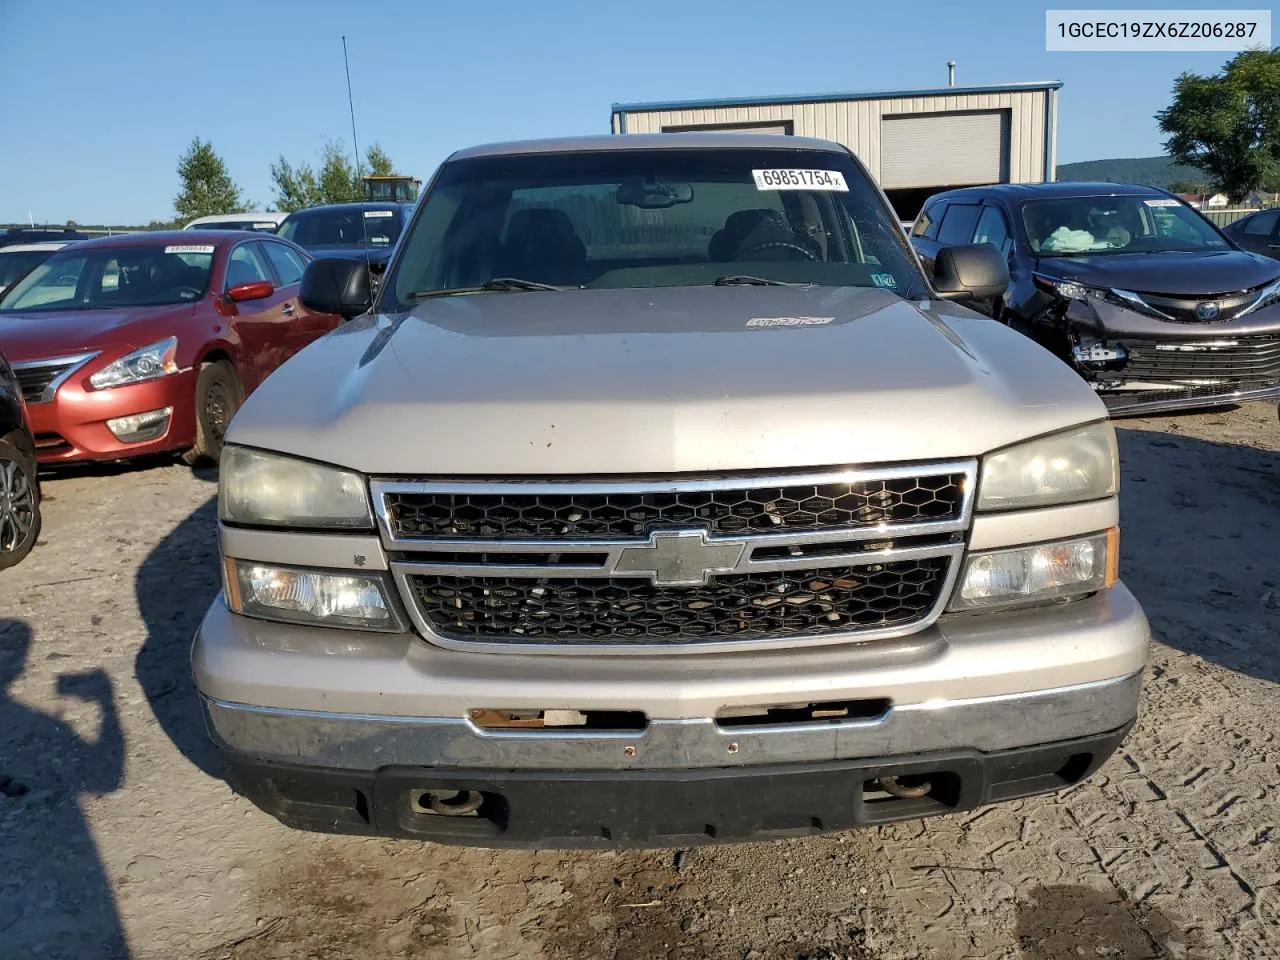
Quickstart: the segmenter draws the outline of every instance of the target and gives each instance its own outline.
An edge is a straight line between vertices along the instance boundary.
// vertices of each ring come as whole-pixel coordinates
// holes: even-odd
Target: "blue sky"
[[[174,0],[0,0],[0,90],[4,90],[0,161],[0,222],[23,220],[135,223],[168,217],[178,188],[175,161],[195,135],[212,142],[248,198],[271,205],[270,163],[280,154],[313,162],[327,136],[351,142],[340,36],[347,34],[360,141],[381,143],[401,169],[424,178],[456,147],[499,139],[607,132],[612,102],[944,86],[947,59],[957,60],[957,85],[1052,79],[1064,80],[1059,117],[1059,162],[1161,153],[1161,138],[1152,115],[1166,103],[1179,71],[1215,72],[1230,54],[1132,53],[1046,53],[1043,5],[1014,0],[891,3],[755,0],[648,0],[640,4],[577,0],[442,2],[438,0],[223,0],[203,5]],[[1164,1],[1160,8],[1211,6]]]

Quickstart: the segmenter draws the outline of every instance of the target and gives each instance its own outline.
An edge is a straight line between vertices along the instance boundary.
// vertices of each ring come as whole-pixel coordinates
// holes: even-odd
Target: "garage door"
[[[994,111],[898,116],[887,116],[882,119],[881,183],[884,189],[973,185],[1007,181],[1009,166],[1009,113],[1005,110]]]

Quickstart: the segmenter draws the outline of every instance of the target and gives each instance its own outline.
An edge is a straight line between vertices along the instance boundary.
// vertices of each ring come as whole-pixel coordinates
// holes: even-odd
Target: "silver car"
[[[488,846],[575,847],[665,846],[802,835],[939,814],[1068,787],[1093,773],[1134,723],[1150,633],[1140,605],[1119,581],[1116,439],[1101,400],[1066,366],[1030,340],[965,308],[964,300],[1000,295],[1008,267],[990,246],[948,248],[925,275],[883,195],[847,148],[823,141],[764,135],[669,134],[514,143],[463,150],[446,160],[429,186],[375,294],[361,261],[320,259],[308,267],[301,299],[354,319],[285,363],[246,403],[231,423],[221,465],[219,531],[225,584],[196,635],[192,661],[207,721],[235,788],[292,827]]]

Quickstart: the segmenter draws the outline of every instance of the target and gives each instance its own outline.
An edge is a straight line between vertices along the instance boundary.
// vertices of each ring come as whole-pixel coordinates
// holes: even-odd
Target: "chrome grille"
[[[831,568],[712,577],[706,586],[668,590],[636,578],[551,578],[415,575],[408,578],[418,608],[437,634],[451,639],[519,643],[529,642],[682,644],[704,640],[739,640],[825,634],[894,627],[921,621],[936,603],[947,576],[948,559],[942,556],[924,559]]]
[[[11,364],[25,402],[31,404],[47,402],[52,400],[59,386],[77,369],[97,354],[91,353],[46,360],[21,362]]]
[[[382,536],[405,607],[426,640],[461,649],[520,649],[531,652],[642,652],[647,648],[721,649],[775,642],[785,645],[900,635],[920,629],[938,617],[955,581],[970,516],[977,468],[973,460],[908,467],[827,470],[819,473],[625,480],[474,482],[374,480],[371,485]]]
[[[1268,282],[1248,290],[1229,293],[1174,297],[1153,293],[1142,292],[1138,295],[1152,308],[1174,322],[1203,324],[1224,322],[1230,320],[1255,301]],[[1196,317],[1196,308],[1203,303],[1211,303],[1217,306],[1217,312],[1212,320],[1206,321]]]
[[[1280,382],[1280,337],[1233,337],[1196,341],[1125,341],[1130,358],[1122,373],[1130,380],[1177,383],[1213,382],[1249,386],[1262,386]]]
[[[877,525],[885,523],[938,521],[958,518],[962,504],[963,472],[918,476],[898,476],[843,482],[798,482],[782,486],[758,486],[744,480],[740,486],[675,490],[554,491],[524,492],[515,484],[500,492],[460,492],[428,485],[418,490],[396,490],[386,493],[386,515],[389,528],[396,538],[605,538],[641,536],[652,526],[696,525],[716,534],[763,533]]]

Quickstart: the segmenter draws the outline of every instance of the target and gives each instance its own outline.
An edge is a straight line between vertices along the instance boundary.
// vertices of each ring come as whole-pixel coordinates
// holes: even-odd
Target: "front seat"
[[[723,263],[730,262],[734,259],[743,239],[766,218],[775,211],[768,209],[749,209],[734,212],[727,217],[721,230],[714,234],[709,242],[709,260],[714,263]]]
[[[586,247],[574,230],[569,216],[563,210],[542,208],[516,210],[512,215],[507,227],[506,238],[496,258],[494,278],[510,277],[560,285],[576,285],[583,282],[587,259]]]

